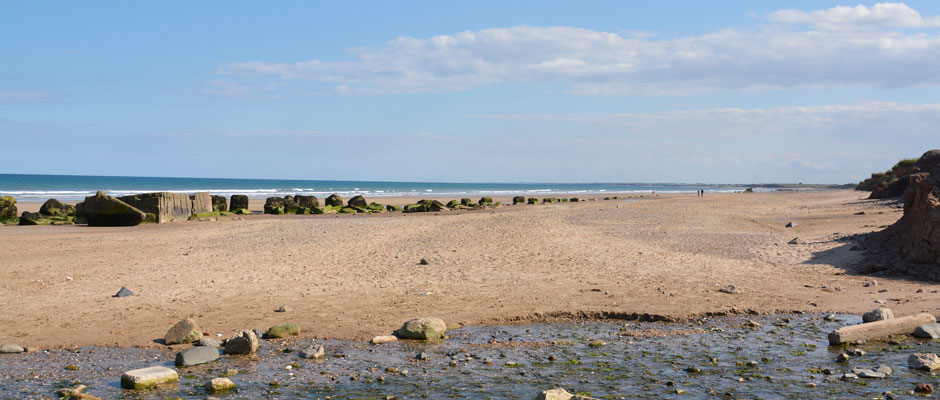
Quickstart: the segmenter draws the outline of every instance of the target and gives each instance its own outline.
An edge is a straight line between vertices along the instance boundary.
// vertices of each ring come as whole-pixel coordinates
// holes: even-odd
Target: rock
[[[291,308],[285,305],[283,305],[274,311],[277,312],[289,312],[293,311]]]
[[[483,206],[489,205],[493,203],[493,199],[490,197],[481,197],[481,198],[478,205]]]
[[[258,338],[253,331],[248,330],[244,330],[232,338],[228,339],[225,343],[224,350],[224,354],[251,354],[256,352],[259,346]]]
[[[58,217],[74,216],[76,211],[74,206],[65,204],[55,199],[50,199],[44,202],[39,211],[39,214],[50,216],[60,216]]]
[[[217,392],[230,390],[234,389],[238,386],[228,378],[221,377],[223,378],[215,378],[206,383],[205,387],[206,391],[211,392]]]
[[[428,354],[424,352],[420,352],[422,353],[418,353],[415,357],[416,360],[427,360],[430,358]]]
[[[89,226],[136,226],[143,222],[147,217],[144,212],[118,199],[107,195],[103,191],[98,191],[95,196],[86,197],[84,203],[84,212],[85,218]]]
[[[0,346],[0,354],[13,354],[26,352],[24,348],[18,345],[12,344],[8,344]]]
[[[73,398],[77,396],[86,390],[88,386],[80,384],[72,388],[63,388],[56,391],[56,395],[62,398]]]
[[[220,348],[222,347],[222,342],[221,340],[209,337],[203,337],[196,341],[194,346],[202,346]]]
[[[363,208],[367,207],[368,204],[365,198],[361,195],[358,195],[353,197],[348,200],[347,205],[351,207],[358,207]]]
[[[387,211],[392,212],[398,212],[402,211],[402,208],[400,206],[394,205],[386,205],[386,207]]]
[[[524,201],[526,201],[524,196],[517,196],[513,197],[513,204],[521,204],[526,202]]]
[[[177,354],[175,360],[175,364],[179,367],[198,365],[214,361],[218,359],[220,355],[220,352],[218,348],[209,346],[197,346],[182,351]]]
[[[319,201],[316,196],[296,195],[294,198],[297,203],[298,207],[311,208],[318,207],[320,206]]]
[[[753,320],[749,320],[746,322],[746,326],[754,328],[757,328],[761,326],[762,325],[758,322]]]
[[[166,332],[165,337],[165,344],[168,345],[190,343],[196,342],[203,337],[202,332],[192,318],[185,318],[177,323]]]
[[[937,322],[935,317],[931,314],[927,313],[920,313],[918,314],[856,325],[845,326],[829,333],[828,338],[831,346],[893,335],[909,335],[915,330],[917,326]]]
[[[211,202],[212,206],[212,211],[219,212],[228,211],[226,198],[224,196],[210,195]]]
[[[317,346],[315,347],[309,347],[301,351],[299,354],[300,357],[306,359],[319,359],[325,356],[325,350],[323,346]]]
[[[727,285],[719,289],[719,292],[729,294],[739,294],[743,292],[743,290],[739,288],[734,285]]]
[[[867,353],[864,350],[860,349],[850,349],[846,351],[848,352],[847,353],[852,356],[863,356]]]
[[[940,339],[940,324],[927,324],[918,326],[914,332],[914,336],[921,338],[936,339]]]
[[[404,339],[427,340],[442,339],[446,331],[446,326],[443,320],[439,318],[434,318],[424,317],[413,319],[408,321],[399,329],[394,332],[395,336]]]
[[[881,365],[874,371],[887,375],[891,375],[893,372],[892,368],[886,365]]]
[[[920,383],[915,386],[914,392],[920,393],[929,394],[934,392],[934,388],[931,384],[927,383]]]
[[[471,207],[474,205],[472,199],[468,198],[463,198],[460,200],[460,204],[467,207]]]
[[[326,198],[325,203],[328,206],[339,207],[343,206],[343,199],[339,195],[334,193],[330,195],[330,196]]]
[[[210,195],[206,191],[190,195],[183,193],[161,192],[143,193],[119,197],[118,199],[143,212],[147,215],[145,222],[165,223],[175,221],[189,220],[193,214],[209,213],[213,211]]]
[[[845,373],[840,376],[839,375],[839,379],[844,380],[853,380],[858,378],[858,376],[856,374],[852,373]]]
[[[797,226],[797,223],[790,221],[792,222],[788,222],[785,226],[787,228],[793,228]]]
[[[125,389],[146,389],[155,387],[158,385],[178,382],[178,375],[176,371],[172,369],[160,366],[156,366],[146,368],[131,370],[123,373],[121,377],[121,387]]]
[[[18,218],[17,217],[16,199],[11,196],[2,196],[0,199],[0,222],[7,220]]]
[[[837,318],[835,314],[828,314],[825,318],[826,321],[832,322],[836,321],[836,317]]]
[[[122,286],[118,292],[114,295],[111,297],[125,297],[134,296],[134,293],[129,289],[124,286]]]
[[[380,344],[394,342],[398,340],[399,339],[395,336],[389,335],[385,335],[381,336],[377,336],[373,338],[370,342],[373,344]]]
[[[557,388],[555,389],[547,390],[542,392],[535,396],[535,400],[591,400],[592,398],[584,396],[578,395],[574,395],[561,388]],[[685,392],[683,391],[677,390],[676,393],[680,394]]]
[[[268,214],[279,215],[287,213],[284,199],[279,197],[270,197],[266,199],[264,207],[264,214]]]
[[[844,352],[843,352],[839,354],[837,358],[837,362],[842,363],[846,363],[851,357],[850,355]]]
[[[538,199],[536,198],[528,198],[526,203],[530,205],[533,205],[538,204]]]
[[[32,213],[25,210],[20,217],[19,221],[19,225],[27,226],[28,225],[48,225],[52,224],[52,220],[47,218],[39,213]]]
[[[421,258],[419,262],[420,265],[429,265],[436,264],[440,262],[440,260],[436,258]]]
[[[879,308],[866,313],[863,316],[863,322],[867,323],[890,319],[894,319],[894,314],[892,310],[887,308]]]
[[[798,245],[805,244],[805,241],[801,240],[800,238],[796,237],[788,242],[788,244],[793,245]]]
[[[300,334],[300,328],[298,324],[294,322],[271,326],[264,335],[263,337],[267,339],[284,338],[291,336],[296,336]]]
[[[909,368],[916,370],[932,371],[940,369],[940,357],[932,353],[916,353],[909,356],[908,363]]]
[[[248,196],[244,195],[232,195],[230,198],[229,207],[229,211],[234,212],[241,210],[247,210],[249,207],[249,200]]]

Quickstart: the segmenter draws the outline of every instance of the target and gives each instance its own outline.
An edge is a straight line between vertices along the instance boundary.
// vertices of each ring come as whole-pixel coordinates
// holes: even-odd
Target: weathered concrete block
[[[172,369],[160,366],[155,366],[146,368],[131,370],[124,373],[121,377],[121,387],[127,389],[141,389],[152,388],[158,385],[178,382],[178,373]]]
[[[220,355],[220,351],[217,347],[203,346],[197,346],[182,351],[176,355],[175,364],[180,367],[197,365],[206,363],[217,360]]]
[[[213,211],[212,207],[212,203],[211,196],[208,192],[202,192],[189,195],[191,202],[191,214],[197,214],[204,213]]]
[[[248,209],[249,205],[249,198],[245,195],[232,195],[230,199],[229,206],[229,211],[233,212],[242,209]]]
[[[907,335],[913,333],[918,326],[926,324],[936,323],[936,319],[932,314],[924,313],[914,315],[849,326],[844,327],[830,333],[828,337],[830,345],[836,345],[854,342],[860,340],[867,340],[894,335]]]
[[[167,192],[156,192],[152,193],[144,193],[120,197],[119,199],[146,213],[155,214],[157,223],[165,223],[173,221],[187,220],[192,213],[192,203],[188,194]]]
[[[86,197],[83,208],[88,225],[93,226],[134,226],[143,222],[146,217],[145,213],[139,209],[119,199],[106,195],[103,191],[98,191],[96,195]]]

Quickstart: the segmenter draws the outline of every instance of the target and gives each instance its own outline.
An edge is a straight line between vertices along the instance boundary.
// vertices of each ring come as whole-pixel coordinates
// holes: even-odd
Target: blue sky
[[[420,181],[663,182],[788,182],[841,183],[854,181],[939,145],[940,107],[940,2],[858,3],[815,1],[635,2],[613,1],[557,2],[276,2],[0,2],[0,141],[4,160],[0,173],[18,173]]]

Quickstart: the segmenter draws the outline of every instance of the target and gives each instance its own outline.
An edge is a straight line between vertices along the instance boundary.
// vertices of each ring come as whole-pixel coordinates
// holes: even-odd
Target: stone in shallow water
[[[238,386],[228,378],[216,378],[209,381],[205,386],[206,390],[210,392],[216,392],[230,390],[235,388]]]
[[[184,350],[177,354],[175,361],[176,365],[181,367],[186,366],[190,366],[202,364],[214,361],[218,359],[220,355],[219,349],[215,347],[205,346],[198,346]]]
[[[151,388],[163,384],[174,383],[178,381],[178,375],[176,371],[172,369],[160,366],[155,366],[146,368],[131,370],[124,373],[121,377],[121,387],[127,389],[142,389]]]
[[[940,324],[927,324],[918,326],[914,332],[914,336],[921,338],[936,339],[940,338]]]
[[[372,344],[381,344],[385,343],[394,342],[398,340],[397,337],[390,335],[381,335],[383,336],[378,336],[374,337],[371,341]]]
[[[222,341],[218,339],[208,337],[204,337],[200,339],[194,344],[197,346],[206,346],[219,348],[222,347]]]
[[[244,330],[234,337],[227,340],[224,347],[224,354],[251,354],[257,351],[259,344],[257,337],[253,331],[248,330]]]
[[[909,356],[908,361],[909,368],[917,370],[932,371],[940,369],[940,358],[936,354],[928,353],[916,353]]]
[[[879,308],[866,313],[863,316],[863,322],[867,323],[890,319],[892,319],[895,317],[893,311],[887,308]]]
[[[305,349],[300,352],[299,357],[307,359],[318,359],[322,358],[325,354],[325,350],[323,346],[317,346],[315,347],[310,347]]]

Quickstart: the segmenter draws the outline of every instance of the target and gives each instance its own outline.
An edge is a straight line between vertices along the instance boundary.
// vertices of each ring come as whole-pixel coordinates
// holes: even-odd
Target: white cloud
[[[307,93],[348,95],[393,93],[456,92],[482,86],[509,83],[562,85],[571,93],[590,95],[684,95],[716,90],[770,90],[793,87],[843,87],[860,85],[887,88],[940,84],[940,31],[940,16],[925,17],[904,4],[880,3],[872,7],[842,7],[817,11],[782,10],[768,15],[767,23],[748,28],[726,29],[699,35],[674,38],[659,38],[651,34],[620,34],[567,26],[515,26],[424,38],[400,37],[375,47],[349,49],[352,57],[342,60],[315,59],[293,63],[256,61],[225,63],[216,72],[227,75],[271,75],[311,86]],[[905,27],[931,28],[926,31],[906,32]]]
[[[38,101],[46,100],[58,97],[60,95],[58,92],[46,90],[0,90],[0,101],[7,102]]]
[[[773,12],[767,17],[772,21],[784,23],[806,23],[821,29],[838,29],[853,28],[861,26],[878,26],[898,28],[911,28],[934,27],[940,26],[940,17],[936,16],[925,18],[916,10],[902,3],[878,3],[869,8],[864,5],[858,5],[854,7],[840,6],[828,9],[808,12],[800,10],[786,9]]]

